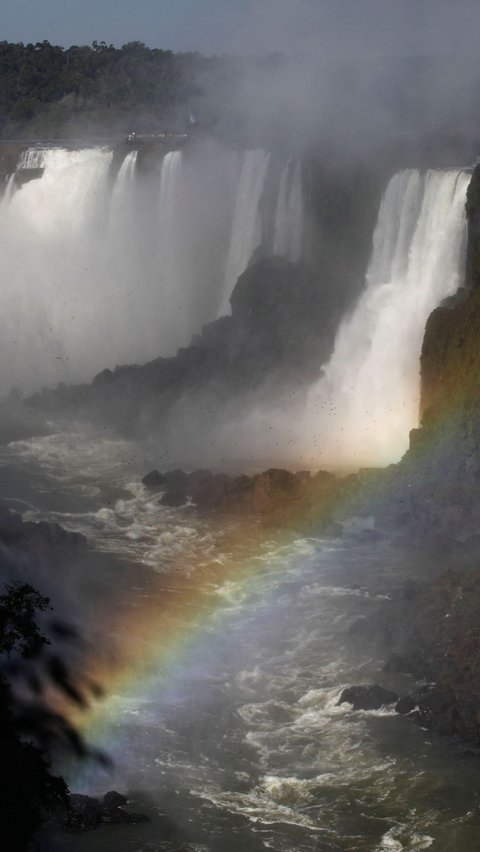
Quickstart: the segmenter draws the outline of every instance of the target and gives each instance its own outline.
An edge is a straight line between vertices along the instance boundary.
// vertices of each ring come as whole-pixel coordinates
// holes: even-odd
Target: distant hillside
[[[175,54],[169,50],[150,49],[140,42],[131,42],[118,49],[103,42],[93,42],[93,46],[73,46],[67,49],[44,42],[34,44],[0,42],[0,135],[4,138],[32,137],[53,138],[63,135],[80,135],[124,133],[131,129],[148,131],[169,126],[177,127],[189,123],[191,104],[201,105],[204,90],[215,85],[218,95],[217,102],[222,101],[220,80],[231,80],[232,59],[205,58],[197,54]],[[205,121],[212,123],[216,120],[206,104],[202,104],[202,114]]]

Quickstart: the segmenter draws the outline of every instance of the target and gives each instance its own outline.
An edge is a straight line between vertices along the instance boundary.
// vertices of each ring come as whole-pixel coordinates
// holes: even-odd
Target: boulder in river
[[[398,702],[399,696],[394,692],[378,685],[374,684],[365,684],[363,685],[357,685],[345,688],[342,692],[337,705],[339,705],[345,702],[352,704],[354,710],[374,710],[379,709],[383,706]]]
[[[126,797],[115,791],[109,791],[101,800],[83,794],[71,794],[68,798],[68,805],[60,820],[61,827],[65,830],[71,832],[82,832],[94,830],[102,825],[127,825],[143,823],[149,821],[149,817],[143,814],[128,812],[122,807],[128,803]]]

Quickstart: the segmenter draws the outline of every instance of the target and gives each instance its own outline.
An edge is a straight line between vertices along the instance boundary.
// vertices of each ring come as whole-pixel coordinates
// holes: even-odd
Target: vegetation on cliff
[[[229,57],[204,57],[197,53],[176,54],[170,50],[152,49],[137,41],[127,43],[120,48],[95,40],[91,46],[74,45],[66,49],[45,40],[34,44],[0,42],[0,136],[4,138],[29,137],[55,138],[62,136],[104,135],[110,137],[116,133],[185,127],[189,121],[191,107],[201,112],[202,124],[212,127],[221,119],[224,133],[235,132],[238,119],[235,115],[235,99],[243,68],[248,63]],[[257,62],[260,68],[282,61],[278,56]]]
[[[7,587],[4,595],[0,595],[0,725],[2,748],[2,776],[4,781],[0,803],[0,811],[3,831],[8,835],[11,850],[21,852],[28,848],[34,836],[49,816],[67,803],[67,787],[62,779],[53,775],[50,770],[47,742],[59,732],[59,720],[38,705],[38,699],[43,687],[36,665],[49,641],[38,627],[37,616],[48,609],[49,601],[26,583]],[[31,696],[25,700],[15,689],[20,679]]]

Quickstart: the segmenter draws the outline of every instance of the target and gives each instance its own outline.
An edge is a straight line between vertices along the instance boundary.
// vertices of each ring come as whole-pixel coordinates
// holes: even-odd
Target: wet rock
[[[143,485],[149,488],[155,489],[160,488],[164,485],[164,475],[155,469],[147,474],[141,481]]]
[[[0,504],[0,542],[8,547],[12,553],[18,552],[37,562],[50,562],[54,559],[74,560],[87,551],[87,539],[79,533],[67,532],[59,525],[55,523],[39,522],[24,522],[20,515]]]
[[[68,809],[65,816],[63,824],[67,830],[83,832],[92,830],[100,826],[102,822],[102,804],[96,799],[85,795],[77,794],[70,794],[68,801]]]
[[[300,491],[301,482],[294,474],[287,470],[272,468],[260,474],[254,478],[253,492],[252,497],[252,507],[254,511],[259,512],[267,510],[271,505],[273,501],[286,496],[293,497]]]
[[[417,705],[417,703],[412,696],[402,696],[398,701],[395,707],[396,712],[402,715],[406,715],[410,713],[414,710]]]
[[[115,791],[110,791],[100,800],[86,795],[76,794],[70,794],[67,807],[59,819],[59,824],[62,829],[71,832],[84,832],[91,831],[103,825],[128,825],[144,823],[150,821],[147,815],[127,811],[121,806],[127,803],[127,798]]]
[[[154,469],[141,480],[146,486],[163,492],[159,501],[161,505],[175,507],[190,507],[192,511],[211,513],[231,513],[254,516],[266,526],[297,529],[305,533],[337,537],[343,534],[343,526],[333,517],[343,485],[333,474],[321,470],[313,477],[307,469],[294,473],[282,468],[271,468],[253,476],[215,473],[207,469],[198,469],[190,473],[180,470],[161,472]],[[369,540],[377,540],[381,534],[373,532],[369,535]]]
[[[353,705],[353,710],[371,710],[380,709],[381,707],[398,701],[399,696],[394,692],[375,684],[367,684],[348,687],[343,690],[339,699],[338,705],[347,702]]]
[[[110,825],[131,824],[131,820],[130,815],[122,808],[114,806],[103,806],[101,810],[101,821],[102,825]]]
[[[173,507],[177,507],[183,505],[187,502],[188,495],[187,491],[188,475],[180,469],[164,473],[163,478],[163,485],[165,492],[160,501],[161,504]]]
[[[108,791],[103,797],[103,804],[108,807],[121,807],[127,804],[127,798],[121,794],[116,791]]]
[[[249,477],[234,477],[224,474],[215,474],[205,471],[197,471],[190,475],[188,487],[192,501],[201,509],[227,509],[239,501],[242,491],[250,482]]]
[[[187,494],[185,489],[179,488],[172,488],[163,495],[160,500],[160,504],[171,507],[178,507],[182,506],[186,503],[187,499]]]

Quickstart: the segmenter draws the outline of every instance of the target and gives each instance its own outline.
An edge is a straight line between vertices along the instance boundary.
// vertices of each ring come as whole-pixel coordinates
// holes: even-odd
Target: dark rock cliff
[[[412,433],[410,449],[400,464],[393,468],[376,511],[377,525],[396,533],[398,541],[436,549],[435,579],[427,579],[428,570],[420,563],[418,581],[395,600],[381,628],[386,645],[392,653],[391,665],[433,685],[424,694],[420,722],[438,733],[458,735],[471,741],[480,742],[480,641],[478,623],[478,608],[480,597],[480,200],[480,169],[477,165],[468,193],[467,210],[468,226],[467,287],[435,310],[427,321],[421,357],[421,427]]]
[[[230,399],[261,394],[264,399],[289,385],[309,385],[331,352],[336,327],[340,318],[340,310],[334,292],[301,264],[295,265],[278,256],[260,260],[249,267],[240,277],[231,296],[231,313],[205,326],[188,347],[179,350],[174,357],[156,359],[144,365],[122,366],[99,373],[90,385],[70,386],[61,385],[55,390],[45,390],[29,400],[30,406],[69,415],[83,415],[129,432],[137,432],[154,427],[157,434],[162,422],[177,402],[187,395],[205,400],[206,393],[220,406]]]

